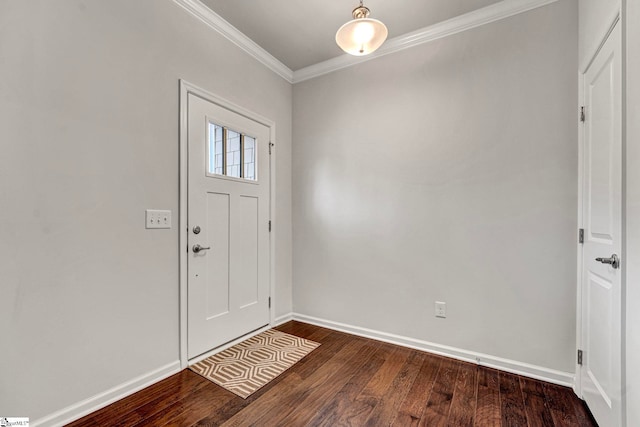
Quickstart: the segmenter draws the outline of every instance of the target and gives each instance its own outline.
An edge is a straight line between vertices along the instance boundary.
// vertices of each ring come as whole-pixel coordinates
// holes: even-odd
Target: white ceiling
[[[207,6],[292,70],[297,70],[343,54],[342,50],[335,44],[335,33],[341,25],[351,19],[351,10],[359,4],[358,0],[308,0],[296,2],[289,0],[200,0]],[[492,4],[501,0],[365,0],[365,5],[371,9],[371,17],[383,21],[389,30],[389,38],[393,38]]]

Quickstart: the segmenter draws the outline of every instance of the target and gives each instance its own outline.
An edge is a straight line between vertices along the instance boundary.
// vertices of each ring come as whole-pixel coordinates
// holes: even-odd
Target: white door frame
[[[180,79],[180,92],[179,106],[180,114],[179,147],[180,165],[179,188],[179,337],[181,370],[188,366],[187,344],[188,300],[187,296],[188,288],[188,276],[187,272],[188,260],[187,248],[188,244],[188,134],[188,95],[191,94],[239,114],[263,125],[269,128],[270,136],[270,144],[275,144],[275,122],[235,104],[193,84]],[[271,305],[269,311],[269,327],[274,324],[275,302],[275,255],[275,202],[276,187],[275,170],[275,150],[270,150],[269,206],[270,220],[274,224],[269,235],[270,265],[269,280],[269,292],[271,299]]]
[[[577,284],[576,317],[576,352],[575,367],[574,390],[575,394],[582,399],[581,365],[577,364],[577,349],[583,349],[582,334],[583,319],[582,314],[583,305],[582,300],[583,246],[581,243],[577,243]],[[578,209],[577,215],[579,229],[584,229],[583,201],[584,201],[584,185],[585,180],[584,171],[585,150],[584,129],[584,122],[578,121]],[[578,112],[585,102],[584,95],[584,76],[617,24],[620,22],[621,12],[619,9],[600,41],[597,48],[592,54],[589,60],[579,72],[578,79],[579,91]],[[621,284],[622,296],[625,292],[625,282],[623,273],[626,269],[624,261],[621,264]],[[624,250],[624,244],[625,238],[624,231],[625,213],[623,208],[622,213],[622,247]],[[622,321],[622,345],[624,348],[624,315]],[[625,194],[623,190],[621,194],[623,207],[625,203]],[[625,386],[624,375],[621,379],[623,390]],[[623,157],[624,155],[624,137],[622,141]],[[624,185],[624,170],[623,172],[623,187]],[[623,395],[623,408],[624,406],[624,393]],[[624,314],[624,307],[621,313]]]

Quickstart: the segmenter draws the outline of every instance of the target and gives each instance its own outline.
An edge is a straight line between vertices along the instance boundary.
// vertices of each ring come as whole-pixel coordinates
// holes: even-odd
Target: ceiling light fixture
[[[379,20],[368,18],[370,14],[370,10],[363,5],[363,0],[360,0],[360,5],[353,10],[352,14],[354,19],[342,25],[336,34],[336,43],[346,52],[352,55],[361,56],[369,54],[373,52],[383,44],[387,37],[388,31],[385,25]]]

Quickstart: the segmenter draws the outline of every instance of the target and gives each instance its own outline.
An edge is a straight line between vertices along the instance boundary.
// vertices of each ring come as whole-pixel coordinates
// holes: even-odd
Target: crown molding
[[[423,28],[388,40],[383,46],[373,53],[364,57],[358,57],[346,54],[294,71],[289,68],[205,5],[199,0],[172,0],[177,4],[232,42],[261,63],[290,83],[294,84],[330,73],[345,68],[422,44],[513,16],[540,7],[553,3],[559,0],[503,0],[480,9]]]
[[[388,40],[380,49],[365,57],[358,57],[346,54],[303,68],[293,72],[293,84],[317,77],[364,62],[422,44],[513,16],[533,9],[553,3],[559,0],[503,0],[496,3],[474,11],[423,28]]]
[[[199,0],[172,0],[177,4],[194,16],[225,37],[268,68],[289,82],[293,84],[293,71],[249,38],[221,17],[206,6]]]

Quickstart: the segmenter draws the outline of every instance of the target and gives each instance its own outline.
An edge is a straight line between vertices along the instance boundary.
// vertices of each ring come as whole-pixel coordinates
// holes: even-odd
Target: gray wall
[[[625,258],[626,276],[626,353],[627,426],[640,426],[640,366],[637,362],[640,354],[640,194],[640,42],[640,2],[633,0],[626,0],[625,30],[627,63],[626,68],[626,148],[626,194],[627,198],[626,217],[627,237]]]
[[[2,346],[0,361],[0,415],[29,416],[32,421],[178,360],[178,187],[179,183],[178,138],[178,79],[183,78],[277,122],[277,226],[276,316],[291,311],[291,217],[290,158],[291,136],[291,86],[169,0],[60,0],[0,1],[0,121],[2,153],[0,157],[0,335]],[[173,210],[173,230],[144,230],[145,208]]]
[[[577,1],[564,1],[296,85],[294,89],[293,206],[294,234],[294,312],[479,352],[568,372],[574,372],[576,283],[577,147],[576,123],[578,50]],[[447,319],[434,318],[435,300],[447,301]]]

